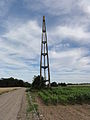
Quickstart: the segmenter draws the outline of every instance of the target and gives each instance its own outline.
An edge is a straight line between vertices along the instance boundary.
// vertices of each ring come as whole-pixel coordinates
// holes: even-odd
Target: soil
[[[47,106],[40,100],[42,99],[37,98],[37,102],[39,106],[38,108],[39,110],[39,115],[40,113],[41,120],[90,120],[90,105],[86,104],[80,105],[55,105],[57,106],[51,105]]]
[[[90,106],[89,104],[77,105],[55,105],[57,106],[51,105],[47,106],[42,102],[40,98],[39,99],[37,96],[36,101],[38,105],[38,109],[39,115],[41,119],[39,120],[90,120]],[[11,92],[0,95],[0,120],[26,120],[26,107],[27,105],[25,92],[25,88],[20,88],[17,90],[11,91]],[[30,113],[30,120],[32,120],[32,116]]]
[[[25,88],[20,88],[11,92],[0,95],[0,120],[26,120],[26,114],[25,116],[26,108],[25,110],[26,107],[25,102],[26,104],[25,97]]]
[[[18,119],[19,120],[26,120],[27,119],[26,116],[27,118],[26,113],[27,105],[26,101],[27,103],[26,98],[26,94],[25,91],[22,97],[21,105],[19,106],[21,106],[17,117]]]

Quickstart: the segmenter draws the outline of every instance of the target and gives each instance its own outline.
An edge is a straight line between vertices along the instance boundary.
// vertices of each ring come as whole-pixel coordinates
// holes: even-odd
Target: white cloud
[[[75,48],[65,51],[58,52],[54,51],[51,51],[51,58],[60,59],[58,58],[71,57],[75,57],[76,59],[80,57],[82,55],[86,53],[85,50],[84,50],[81,48],[79,48],[75,49],[77,48],[73,49]]]
[[[23,23],[21,24],[17,23],[13,25],[13,23],[11,23],[11,24],[7,22],[11,27],[7,25],[6,26],[6,30],[7,32],[2,35],[0,39],[0,60],[2,65],[1,67],[2,71],[4,69],[6,77],[12,74],[13,76],[17,75],[15,76],[25,77],[30,76],[28,77],[32,78],[34,74],[38,72],[39,67],[37,67],[39,63],[38,64],[39,60],[40,50],[40,43],[41,35],[40,33],[41,29],[38,24],[37,21],[32,21],[32,20],[30,21],[25,22],[27,23]],[[23,72],[23,75],[25,71],[25,75],[27,75],[27,76],[23,76],[22,75]],[[13,69],[13,70],[11,69],[12,67]],[[20,74],[18,73],[21,73],[21,76]],[[16,70],[17,68],[17,72]],[[28,76],[27,74],[29,74]],[[9,74],[6,74],[7,73]]]
[[[77,68],[80,68],[82,70],[90,70],[90,56],[86,56],[88,57],[83,57],[78,60],[77,63]]]
[[[54,28],[53,32],[51,29],[50,34],[50,41],[54,46],[55,42],[60,43],[61,40],[62,42],[64,38],[68,39],[72,39],[70,40],[75,41],[79,43],[80,44],[86,44],[90,43],[90,39],[89,41],[90,37],[90,32],[86,31],[86,28],[81,26],[76,26],[72,25],[74,26],[70,25],[72,26],[68,25],[70,26],[66,25],[62,26],[58,25],[60,26],[56,26],[56,28]],[[55,40],[52,40],[53,39]]]
[[[36,21],[29,21],[24,24],[22,24],[16,27],[16,26],[14,27],[13,25],[13,29],[9,29],[7,33],[2,36],[3,38],[7,39],[12,43],[15,45],[16,43],[18,51],[17,52],[23,55],[24,52],[26,57],[27,53],[28,54],[27,52],[31,53],[29,54],[31,58],[32,57],[35,56],[37,54],[38,55],[40,51],[40,43],[41,29]],[[23,51],[20,50],[19,52],[19,49],[23,48]],[[35,54],[33,54],[34,52]]]
[[[52,69],[55,69],[55,67],[58,72],[58,69],[63,68],[72,68],[75,69],[78,65],[77,64],[78,62],[81,67],[83,63],[84,66],[86,64],[83,62],[86,62],[82,60],[85,59],[82,57],[86,55],[88,51],[86,49],[80,48],[76,48],[78,49],[74,48],[72,49],[71,49],[67,51],[60,51],[62,52],[58,51],[60,52],[52,51],[50,52],[50,56],[52,63],[51,67],[52,65]],[[87,61],[88,63],[90,62],[88,61]]]
[[[72,27],[66,26],[63,26],[55,28],[57,29],[56,34],[61,34],[62,36],[69,37],[69,36],[77,39],[85,39],[89,38],[89,33],[88,33],[83,30],[83,28],[79,27]]]
[[[24,65],[26,64],[21,61],[18,61],[14,58],[15,59],[11,58],[10,54],[16,54],[17,52],[18,51],[13,48],[9,46],[11,45],[9,44],[10,45],[6,44],[5,45],[4,39],[1,39],[0,37],[0,61],[2,65],[8,67],[13,66],[14,69],[14,67],[21,68],[28,68],[28,66]]]
[[[69,1],[63,0],[51,0],[53,1],[49,0],[45,0],[47,1],[43,1],[43,4],[48,8],[48,12],[52,14],[57,15],[63,14],[70,13],[72,9],[74,6],[73,1],[75,4],[75,0],[67,0]]]
[[[6,32],[0,37],[2,37],[0,40],[0,50],[1,48],[0,55],[0,59],[2,63],[3,64],[10,67],[15,66],[13,67],[17,66],[20,68],[22,68],[17,72],[15,69],[13,73],[10,69],[7,68],[7,75],[9,74],[11,75],[12,74],[15,76],[19,76],[22,78],[27,78],[27,76],[31,78],[30,79],[32,78],[34,74],[39,73],[40,46],[41,40],[41,28],[36,20],[28,20],[27,22],[21,23],[16,23],[16,24],[12,22],[11,25],[9,22],[6,26]],[[60,46],[62,45],[61,41],[63,41],[63,38],[69,38],[78,42],[79,46],[81,43],[82,40],[83,44],[87,43],[85,42],[87,41],[89,45],[89,32],[86,32],[84,27],[80,26],[76,26],[74,27],[69,25],[61,26],[60,25],[53,28],[53,32],[52,30],[46,31],[50,34],[48,34],[48,38],[49,46],[52,46],[52,48],[49,52],[50,58],[50,67],[52,79],[57,78],[59,79],[60,74],[62,74],[62,79],[66,80],[68,76],[70,77],[69,78],[78,75],[80,76],[83,72],[80,71],[86,70],[84,71],[88,70],[89,71],[90,69],[88,64],[89,64],[90,57],[85,57],[88,53],[88,49],[82,48],[70,48],[70,46],[67,42],[64,46]],[[68,48],[67,51],[63,48],[63,50],[61,51],[56,51],[55,52],[54,47],[56,43],[59,47],[66,47]],[[52,74],[54,70],[55,74],[52,75]],[[15,55],[10,55],[10,54],[14,54]],[[66,75],[66,78],[63,77]],[[72,76],[69,76],[71,74]],[[82,75],[81,78],[83,78]],[[7,55],[7,59],[6,57]]]
[[[60,51],[62,52],[58,51],[60,52],[52,51],[50,53],[50,57],[51,65],[50,63],[51,71],[51,77],[53,80],[57,80],[59,82],[71,82],[73,81],[74,83],[87,82],[85,81],[89,82],[90,78],[89,71],[90,73],[90,57],[85,55],[88,53],[88,50],[83,48],[73,48],[75,49],[71,49],[67,51]]]
[[[77,4],[78,0],[67,0],[69,1],[63,0],[51,0],[53,1],[49,0],[44,0],[46,1],[39,0],[35,0],[33,3],[32,0],[24,0],[25,3],[23,3],[27,5],[25,6],[29,9],[30,9],[34,10],[32,11],[41,10],[47,13],[47,12],[51,14],[56,15],[66,14],[72,12],[72,9],[76,7],[77,6],[78,8]]]
[[[90,0],[83,0],[79,2],[79,5],[83,11],[84,12],[88,14],[90,14]]]

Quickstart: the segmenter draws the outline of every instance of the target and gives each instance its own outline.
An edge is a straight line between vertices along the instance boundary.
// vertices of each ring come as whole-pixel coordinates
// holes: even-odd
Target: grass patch
[[[29,92],[31,91],[28,91],[26,95],[27,95],[27,99],[28,103],[27,112],[38,111],[38,105],[35,101],[35,93],[34,95]]]
[[[29,120],[33,118],[35,118],[35,114],[37,116],[39,116],[38,109],[38,105],[35,100],[35,94],[32,94],[29,90],[26,94],[27,98],[27,102],[28,102],[27,106],[26,117],[27,115],[27,120]]]

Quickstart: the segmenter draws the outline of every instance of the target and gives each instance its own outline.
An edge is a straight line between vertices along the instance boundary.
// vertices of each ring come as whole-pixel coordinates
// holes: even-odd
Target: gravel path
[[[20,112],[20,111],[22,104],[25,94],[25,88],[20,88],[17,90],[15,90],[11,92],[0,95],[0,120],[18,120],[18,115]],[[24,102],[23,104],[25,105]]]

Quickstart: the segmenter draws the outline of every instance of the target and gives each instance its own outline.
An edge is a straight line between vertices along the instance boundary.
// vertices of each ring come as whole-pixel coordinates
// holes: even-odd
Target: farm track
[[[37,102],[39,106],[39,112],[42,117],[42,120],[90,120],[90,105],[86,104],[80,105],[65,105],[67,106],[63,105],[55,105],[57,106],[51,105],[47,106],[43,104],[41,100],[39,99],[37,99]]]
[[[18,89],[13,91],[0,95],[0,120],[18,120],[21,119],[19,120],[25,120],[25,88],[20,88]],[[23,106],[21,105],[24,104],[24,111],[23,111],[22,110]],[[21,118],[22,116],[21,115],[23,114],[23,119]],[[24,112],[22,114],[21,111]]]

